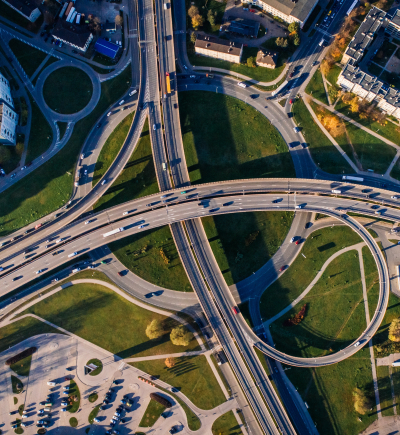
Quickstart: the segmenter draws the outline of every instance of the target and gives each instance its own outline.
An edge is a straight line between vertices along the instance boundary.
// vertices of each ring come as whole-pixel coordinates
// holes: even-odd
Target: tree
[[[199,15],[199,11],[197,7],[193,5],[189,8],[188,13],[189,17],[193,18],[194,16]]]
[[[195,30],[199,29],[198,28],[203,26],[204,22],[204,21],[203,17],[199,14],[198,14],[193,17],[192,18],[192,25]]]
[[[294,36],[293,40],[293,44],[296,46],[300,45],[300,41],[301,42],[299,34],[296,33]]]
[[[250,67],[255,67],[256,65],[256,57],[254,56],[249,56],[247,59],[247,66]]]
[[[276,37],[275,43],[277,46],[282,47],[284,42],[284,38],[280,37],[278,37],[277,39]]]
[[[180,325],[177,327],[172,329],[170,336],[171,342],[175,345],[183,346],[187,346],[190,342],[193,337],[193,334],[189,331],[182,325]]]
[[[157,339],[161,337],[164,333],[163,326],[162,328],[162,324],[159,320],[155,319],[153,319],[146,329],[146,334],[148,338],[153,339]]]
[[[286,39],[283,40],[282,48],[286,48],[288,45],[288,40]]]
[[[354,407],[357,413],[363,415],[370,411],[371,409],[374,405],[374,401],[372,397],[364,391],[358,388],[356,388],[353,392],[354,403]]]
[[[298,33],[300,28],[300,27],[298,22],[293,22],[289,24],[288,29],[291,34],[293,32]]]
[[[190,38],[191,42],[194,44],[195,44],[197,37],[195,32],[192,32]]]
[[[207,19],[211,26],[214,26],[215,24],[215,15],[211,9],[209,9],[207,15]]]
[[[393,341],[394,342],[400,342],[400,318],[395,318],[391,323],[389,327],[389,334],[388,336],[389,340]]]
[[[334,62],[330,60],[324,59],[321,62],[320,69],[322,74],[326,77],[332,68],[334,64]]]
[[[176,362],[174,357],[168,357],[167,359],[166,357],[165,364],[167,368],[171,368],[175,366]]]
[[[122,16],[118,14],[118,15],[115,16],[115,22],[116,26],[122,26],[123,22],[123,18]]]
[[[0,146],[0,164],[4,165],[6,163],[10,160],[11,156],[11,152],[9,148],[7,146],[1,145]]]

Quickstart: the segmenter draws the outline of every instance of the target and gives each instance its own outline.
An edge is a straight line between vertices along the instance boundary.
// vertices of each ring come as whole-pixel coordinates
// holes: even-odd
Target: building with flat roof
[[[256,59],[256,64],[261,67],[264,67],[274,69],[276,66],[278,57],[278,53],[274,51],[262,48],[258,51]]]
[[[387,114],[400,119],[400,91],[394,88],[392,88],[375,76],[363,71],[358,67],[348,63],[340,74],[337,83],[343,90],[354,93],[354,94],[370,103],[375,102],[377,107]]]
[[[53,31],[52,36],[57,39],[85,53],[90,43],[93,39],[93,35],[88,28],[86,24],[78,24],[69,22],[64,19],[59,19],[56,24]]]
[[[1,73],[0,75],[0,144],[7,145],[16,145],[16,127],[18,123],[18,116],[14,110],[14,106],[13,101],[11,94],[11,90],[9,82]]]
[[[240,18],[236,18],[229,16],[227,23],[222,26],[223,30],[226,32],[228,32],[242,36],[253,38],[257,38],[259,29],[260,27],[260,23],[256,21],[252,20],[248,20]]]
[[[397,9],[393,14],[391,17],[387,15],[387,25],[385,31],[395,38],[400,38],[400,9]]]
[[[310,15],[317,4],[319,0],[254,0],[249,3],[255,5],[256,5],[272,15],[280,18],[288,23],[294,22],[298,22],[301,28],[302,27]]]
[[[30,21],[34,23],[41,14],[41,13],[36,4],[33,0],[1,0],[5,3],[20,14]]]
[[[16,145],[16,128],[18,124],[18,116],[5,102],[0,102],[0,143],[6,145]]]
[[[341,63],[346,64],[350,61],[355,66],[363,57],[368,46],[372,43],[374,36],[381,27],[384,22],[386,13],[374,6],[370,11],[365,19],[362,23],[350,42],[342,58]]]
[[[109,42],[101,38],[100,38],[96,41],[94,49],[101,54],[102,54],[112,59],[114,59],[116,56],[119,50],[119,45]]]
[[[232,41],[226,40],[211,36],[205,35],[198,35],[196,40],[195,47],[195,51],[196,53],[204,56],[211,57],[235,63],[240,63],[243,51],[243,45]]]

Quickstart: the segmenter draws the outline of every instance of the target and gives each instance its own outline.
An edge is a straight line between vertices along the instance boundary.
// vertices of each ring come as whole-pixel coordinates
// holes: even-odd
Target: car
[[[153,129],[154,131],[158,128],[156,128],[156,124],[153,124]]]
[[[290,243],[291,243],[295,242],[296,238],[294,237],[292,237],[290,241]]]
[[[20,427],[27,427],[28,425],[28,423],[21,422],[23,423],[19,424],[22,426]]]
[[[372,204],[371,209],[379,209],[380,206],[378,205],[373,205]]]
[[[119,417],[121,417],[121,413],[120,413],[116,411],[114,414],[114,416]]]
[[[296,239],[295,245],[299,245],[301,240],[302,239],[298,239],[297,241]]]
[[[282,272],[288,267],[285,265],[283,266],[279,269],[279,272]]]
[[[183,67],[186,71],[188,69],[186,65],[183,65]]]
[[[142,225],[138,226],[138,229],[141,229],[145,227],[145,225]]]
[[[190,75],[190,78],[196,78],[196,75]]]
[[[123,276],[124,271],[119,271],[118,274],[119,276]]]
[[[15,177],[16,175],[16,173],[15,173],[11,175],[11,179]]]
[[[177,430],[174,425],[169,431],[170,434],[173,434],[177,432]]]
[[[293,127],[293,129],[295,133],[299,133],[300,131],[299,127]]]
[[[292,78],[294,74],[293,72],[289,74],[289,78]]]
[[[39,274],[43,272],[44,270],[45,269],[41,269],[37,271],[36,270],[36,274]]]
[[[95,419],[94,417],[94,422],[99,423],[102,421],[100,419],[96,417]]]
[[[92,221],[89,220],[85,221],[85,225],[89,224],[91,222]]]
[[[62,40],[61,42],[60,40],[59,47],[60,48],[61,48],[63,44]]]
[[[27,168],[27,165],[25,165],[20,169],[23,170]]]
[[[176,393],[180,392],[179,391],[177,388],[173,387],[171,387],[171,392]]]
[[[13,281],[16,281],[22,278],[24,276],[20,276],[13,278]]]
[[[100,128],[101,127],[101,123],[97,124],[96,128]]]
[[[124,405],[128,402],[124,399],[123,399],[119,401],[121,402],[120,403]]]
[[[103,405],[105,405],[109,404],[109,402],[106,398],[104,401],[103,399]]]
[[[38,409],[37,414],[40,415],[44,414],[44,410],[42,409],[40,410],[39,411]]]
[[[101,183],[101,185],[105,185],[107,181],[107,179],[104,179]]]
[[[354,346],[355,347],[357,347],[362,343],[359,341],[355,343]]]
[[[289,103],[292,104],[294,103],[294,99],[290,99]]]
[[[51,281],[53,282],[57,282],[59,279],[60,278],[55,278]]]
[[[111,435],[112,433],[112,431],[110,430],[108,430],[104,433],[107,435]]]
[[[117,430],[113,430],[113,434],[119,435],[120,433],[121,432]]]
[[[282,199],[280,198],[273,200],[272,203],[277,203],[282,201]]]
[[[129,95],[130,96],[132,96],[137,93],[137,90],[134,90],[130,92]]]
[[[41,420],[37,421],[37,424],[43,424],[46,422],[44,420]]]
[[[179,193],[182,194],[180,195],[188,193],[185,191],[183,191]]]
[[[396,200],[400,198],[400,196],[395,195],[391,196],[392,199],[396,199]]]
[[[126,101],[122,100],[117,104],[120,106]]]

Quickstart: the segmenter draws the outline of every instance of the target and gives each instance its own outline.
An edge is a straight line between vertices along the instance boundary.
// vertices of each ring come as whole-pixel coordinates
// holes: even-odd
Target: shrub
[[[176,362],[174,357],[168,357],[167,359],[166,357],[165,363],[166,367],[171,368],[175,366]]]
[[[146,334],[148,338],[153,339],[157,339],[161,337],[164,333],[163,329],[162,324],[159,320],[155,319],[147,326],[146,330]]]
[[[6,365],[10,366],[11,365],[33,354],[37,349],[36,347],[31,347],[10,358],[6,360]]]
[[[193,334],[189,331],[182,325],[181,325],[173,329],[172,330],[170,336],[171,341],[174,345],[187,346],[190,342],[193,336]]]
[[[391,323],[389,327],[389,333],[388,338],[393,342],[400,342],[400,318],[395,318]]]
[[[370,411],[374,404],[373,397],[372,399],[371,395],[364,391],[356,387],[353,393],[354,403],[354,407],[357,413],[363,415]]]
[[[151,393],[150,396],[151,399],[159,403],[167,408],[173,407],[169,400],[162,396],[157,393]]]
[[[299,312],[290,318],[284,321],[283,326],[288,326],[297,325],[301,323],[305,316],[307,307],[307,304],[304,304]]]

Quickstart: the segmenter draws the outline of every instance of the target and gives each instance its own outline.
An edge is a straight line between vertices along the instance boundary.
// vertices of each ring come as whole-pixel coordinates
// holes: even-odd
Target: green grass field
[[[90,359],[86,364],[86,365],[93,364],[97,366],[97,369],[91,371],[89,375],[92,376],[96,376],[102,372],[103,366],[101,360],[94,358],[96,359]]]
[[[397,130],[397,126],[391,122],[387,122],[384,126],[375,121],[371,121],[368,119],[361,119],[358,114],[351,112],[348,105],[344,104],[342,100],[339,100],[334,109],[354,120],[378,134],[393,142],[397,144],[400,143],[400,132]]]
[[[341,255],[332,261],[314,287],[298,304],[272,324],[270,330],[277,348],[283,352],[302,357],[315,357],[338,351],[348,345],[363,332],[366,326],[358,253],[353,250]],[[299,325],[285,326],[284,322],[292,317],[300,311],[305,303],[307,307],[305,318]]]
[[[90,413],[88,417],[88,422],[91,424],[95,423],[94,422],[94,418],[96,418],[100,410],[101,404],[95,406]]]
[[[131,200],[137,198],[155,193],[159,191],[154,165],[150,140],[148,121],[146,120],[142,133],[136,148],[123,170],[112,185],[93,207],[97,212],[105,209]]]
[[[176,358],[176,366],[169,368],[165,367],[165,360],[149,360],[141,362],[134,362],[130,364],[149,374],[154,376],[178,389],[181,393],[185,395],[198,407],[205,410],[212,409],[221,404],[226,400],[224,395],[209,365],[205,356],[200,356]]]
[[[58,113],[67,114],[72,114],[77,112],[86,107],[92,97],[93,87],[90,77],[82,70],[76,67],[64,67],[56,70],[49,75],[46,80],[43,87],[43,96],[45,101],[51,109]],[[53,91],[57,88],[57,92]],[[75,96],[72,99],[71,95]]]
[[[47,56],[47,53],[37,49],[17,39],[12,39],[9,43],[9,47],[13,52],[22,67],[26,73],[28,77],[32,76],[33,74]]]
[[[309,82],[306,87],[305,92],[314,98],[318,99],[320,101],[325,104],[328,104],[328,100],[326,94],[323,82],[322,74],[320,70],[321,69],[317,69],[315,73]]]
[[[145,280],[159,286],[179,291],[192,291],[192,289],[175,246],[169,226],[149,230],[145,232],[136,234],[111,243],[108,246],[124,266]],[[161,248],[169,261],[168,265],[164,260],[160,252]]]
[[[397,406],[393,404],[393,402],[390,379],[389,374],[389,366],[376,366],[377,377],[378,381],[379,394],[382,416],[394,416],[394,408]]]
[[[60,59],[51,56],[46,62],[43,66],[38,72],[32,81],[33,85],[36,86],[37,79],[38,79],[40,75],[43,71],[43,70],[49,66],[53,63],[58,61]]]
[[[53,136],[52,130],[48,122],[44,116],[36,103],[28,93],[32,110],[32,116],[31,125],[35,127],[31,131],[29,137],[27,154],[26,158],[26,162],[30,162],[41,155],[48,149],[52,142]]]
[[[386,171],[396,154],[396,149],[377,138],[350,123],[346,122],[345,125],[357,156],[365,171],[372,168],[377,173],[382,174]],[[351,153],[347,153],[352,160],[354,160]]]
[[[32,318],[25,318],[9,324],[1,328],[0,329],[0,352],[2,352],[10,347],[15,345],[24,340],[39,334],[48,333],[62,333],[56,329],[36,319]]]
[[[0,164],[6,173],[12,172],[18,165],[21,159],[22,154],[24,149],[25,134],[17,134],[17,142],[16,146],[0,145]]]
[[[262,318],[266,320],[279,312],[304,291],[314,278],[327,259],[336,252],[345,247],[353,245],[360,242],[361,238],[354,232],[350,228],[341,226],[335,226],[316,231],[310,235],[306,241],[298,246],[304,256],[300,254],[282,276],[266,289],[261,298],[260,309]]]
[[[75,168],[80,150],[87,135],[98,118],[107,108],[112,103],[120,98],[129,87],[131,71],[130,66],[115,78],[102,83],[102,93],[99,102],[92,113],[77,123],[68,142],[54,157],[0,195],[0,237],[18,229],[63,206],[69,199],[73,188]]]
[[[296,120],[296,124],[300,127],[305,138],[309,146],[312,157],[315,163],[323,170],[329,173],[335,174],[348,173],[352,173],[353,171],[349,164],[343,158],[335,147],[315,123],[310,113],[302,100],[298,98],[293,105],[293,113]]]
[[[152,399],[151,399],[143,416],[139,424],[139,427],[152,427],[156,422],[166,408],[164,406]]]
[[[339,75],[342,70],[339,66],[335,64],[330,70],[326,77],[326,78],[332,86],[336,84]]]
[[[212,426],[212,435],[238,435],[242,434],[240,427],[232,411],[229,411],[216,419]]]
[[[100,285],[94,284],[79,284],[59,292],[40,302],[24,311],[24,314],[33,313],[123,358],[135,356],[145,356],[172,353],[198,349],[197,342],[194,338],[187,347],[173,345],[169,339],[169,331],[177,325],[176,321],[134,305],[118,294]],[[145,333],[146,326],[154,319],[158,319],[164,324],[165,333],[160,340],[156,341],[149,340]]]
[[[109,168],[115,159],[124,143],[130,129],[134,115],[134,111],[125,117],[108,137],[101,150],[95,166],[92,183],[93,187],[97,184]]]
[[[71,412],[69,413],[74,413],[78,411],[80,405],[81,395],[80,391],[78,386],[74,380],[70,380],[70,387],[68,397],[73,399],[72,405],[67,406],[67,411]]]
[[[232,179],[262,177],[288,177],[295,176],[294,167],[286,144],[278,132],[265,117],[250,106],[232,97],[209,92],[197,91],[195,92],[179,92],[180,116],[182,129],[183,141],[190,179],[194,183],[219,181]]]
[[[19,394],[21,393],[23,389],[23,382],[17,377],[13,375],[11,375],[11,379],[12,389],[13,394]],[[21,388],[18,387],[22,386]]]
[[[372,375],[368,347],[364,347],[355,355],[337,364],[311,369],[291,367],[285,372],[299,392],[302,398],[308,405],[308,411],[312,419],[316,424],[318,432],[325,435],[359,434],[377,419],[376,409],[365,415],[361,416],[354,411],[353,392],[356,387],[365,388],[373,394]]]
[[[10,368],[19,376],[27,376],[29,375],[32,357],[32,355],[30,355],[13,364],[11,364]]]
[[[202,218],[204,228],[219,266],[228,285],[236,283],[246,278],[265,264],[278,250],[286,236],[293,219],[293,212],[251,212],[249,213],[239,213],[216,216],[209,216]]]

